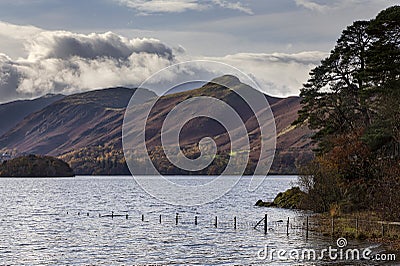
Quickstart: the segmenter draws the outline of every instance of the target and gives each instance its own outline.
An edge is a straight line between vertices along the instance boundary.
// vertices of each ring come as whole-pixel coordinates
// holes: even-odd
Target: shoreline
[[[318,233],[323,236],[339,237],[344,237],[348,239],[366,241],[378,243],[384,245],[386,250],[400,252],[400,221],[386,221],[379,218],[378,214],[371,211],[354,211],[347,213],[333,213],[328,212],[320,213],[312,212],[310,216],[305,216],[309,222],[306,226],[311,231]],[[301,207],[301,198],[304,193],[297,187],[293,187],[283,192],[279,193],[272,202],[265,202],[260,199],[254,205],[263,208],[274,208],[289,209],[303,211],[308,211]]]
[[[330,213],[315,213],[310,217],[315,226],[316,232],[320,233],[324,236],[343,237],[353,240],[358,240],[378,243],[384,245],[386,250],[400,252],[400,222],[384,221],[378,218],[377,214],[370,211],[358,211],[360,212],[355,212],[337,215],[332,217]]]

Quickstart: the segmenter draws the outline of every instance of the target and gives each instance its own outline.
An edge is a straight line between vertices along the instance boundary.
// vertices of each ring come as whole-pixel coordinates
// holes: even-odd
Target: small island
[[[67,163],[59,159],[52,157],[48,156],[32,155],[28,155],[19,157],[5,161],[0,164],[0,177],[74,177],[75,175],[73,171]]]

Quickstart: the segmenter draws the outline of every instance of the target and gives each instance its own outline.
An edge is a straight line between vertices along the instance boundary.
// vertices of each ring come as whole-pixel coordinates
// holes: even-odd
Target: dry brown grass
[[[335,213],[334,217],[330,213],[326,213],[314,215],[311,219],[311,229],[322,234],[327,236],[332,235],[336,237],[345,237],[351,239],[367,240],[373,242],[379,242],[385,244],[388,250],[400,251],[400,222],[381,221],[376,213],[363,211],[365,212],[357,212],[346,214],[341,214]],[[332,232],[332,219],[333,217],[334,229]]]

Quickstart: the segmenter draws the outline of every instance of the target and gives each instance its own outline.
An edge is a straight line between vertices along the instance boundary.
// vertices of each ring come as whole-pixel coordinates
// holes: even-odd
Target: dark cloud
[[[67,94],[86,90],[120,85],[127,86],[137,86],[149,76],[161,69],[170,65],[176,61],[173,49],[156,39],[129,39],[110,32],[102,34],[79,34],[63,31],[43,31],[24,44],[28,54],[27,58],[21,58],[14,60],[5,55],[0,55],[0,89],[1,103],[16,98],[34,97],[48,93],[63,93]]]
[[[104,57],[119,59],[128,59],[134,53],[145,53],[156,54],[172,61],[173,55],[172,49],[155,39],[134,39],[130,40],[111,32],[100,34],[93,33],[88,35],[79,34],[63,31],[57,31],[53,32],[42,32],[26,46],[30,52],[29,57],[30,60],[57,58],[58,59],[69,59],[75,56],[82,58],[93,59]]]
[[[254,75],[262,86],[264,92],[274,95],[285,96],[298,94],[299,90],[308,77],[308,71],[317,64],[326,54],[319,52],[306,52],[290,54],[284,53],[239,53],[221,57],[194,57],[186,54],[184,47],[172,48],[157,39],[147,38],[135,38],[129,39],[111,32],[104,33],[80,34],[64,31],[39,31],[35,29],[30,38],[23,41],[26,49],[26,58],[12,59],[3,54],[0,58],[0,89],[1,103],[11,99],[33,97],[49,93],[61,93],[68,94],[93,89],[116,86],[137,86],[158,71],[175,63],[195,59],[203,59],[227,63],[240,69],[245,73]],[[211,71],[200,66],[189,69],[179,68],[181,73],[170,73],[163,78],[168,82],[177,84],[195,73],[201,73],[210,80],[216,77],[228,73]],[[14,25],[6,24],[3,28],[11,27]]]

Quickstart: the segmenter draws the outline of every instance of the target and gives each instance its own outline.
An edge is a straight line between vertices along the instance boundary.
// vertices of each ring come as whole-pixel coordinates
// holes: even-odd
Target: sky
[[[309,71],[328,55],[343,29],[356,20],[368,20],[374,17],[382,10],[400,2],[390,0],[178,0],[23,0],[0,0],[0,102],[36,97],[49,93],[59,93],[68,94],[101,88],[120,86],[136,87],[157,71],[176,63],[192,60],[209,60],[230,64],[252,77],[266,94],[283,97],[298,95],[303,83],[307,81]],[[210,72],[210,78],[220,73]]]

